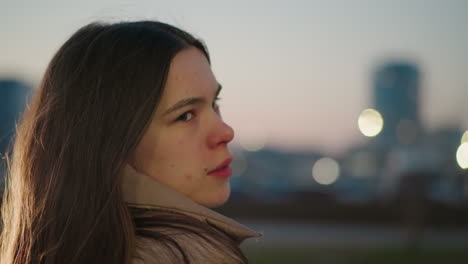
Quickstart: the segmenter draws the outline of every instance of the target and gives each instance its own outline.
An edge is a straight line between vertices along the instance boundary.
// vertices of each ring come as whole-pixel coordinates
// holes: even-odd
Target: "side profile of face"
[[[193,46],[179,52],[173,59],[170,66],[167,82],[160,102],[146,132],[136,148],[131,161],[136,170],[151,177],[185,195],[197,203],[210,207],[221,205],[228,199],[230,192],[229,177],[231,173],[229,165],[231,155],[227,146],[234,136],[233,129],[222,120],[217,103],[217,97],[221,87],[216,80],[211,70],[210,65],[202,52]]]

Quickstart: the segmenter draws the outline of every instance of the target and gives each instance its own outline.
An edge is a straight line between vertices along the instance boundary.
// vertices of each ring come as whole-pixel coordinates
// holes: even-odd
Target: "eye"
[[[212,104],[212,108],[217,112],[219,112],[219,107],[220,107],[218,103],[218,101],[222,98],[216,97]]]
[[[191,120],[193,118],[194,114],[192,111],[188,111],[184,113],[177,118],[176,121],[180,121],[187,122]]]

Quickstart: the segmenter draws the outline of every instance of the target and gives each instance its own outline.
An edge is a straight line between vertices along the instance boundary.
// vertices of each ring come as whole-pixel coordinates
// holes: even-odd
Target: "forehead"
[[[158,112],[163,111],[182,99],[190,97],[206,97],[213,96],[219,86],[211,70],[211,68],[204,54],[195,47],[190,47],[179,52],[173,59],[170,65],[168,77],[160,103],[158,108]]]

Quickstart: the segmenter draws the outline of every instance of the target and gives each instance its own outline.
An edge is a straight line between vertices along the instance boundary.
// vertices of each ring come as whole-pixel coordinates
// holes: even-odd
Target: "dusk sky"
[[[181,27],[204,40],[211,54],[213,71],[223,87],[220,104],[224,119],[236,130],[236,141],[265,141],[269,146],[298,150],[312,149],[333,155],[366,140],[358,131],[357,120],[361,111],[372,106],[371,97],[371,76],[376,67],[385,61],[402,60],[417,64],[422,73],[421,92],[421,115],[425,126],[431,130],[446,124],[460,124],[463,129],[468,129],[468,1],[460,0],[381,0],[337,1],[333,0],[313,1],[146,1],[85,0],[79,1],[40,1],[0,0],[0,77],[18,77],[36,86],[53,55],[66,39],[80,27],[95,20],[109,21],[155,19]]]

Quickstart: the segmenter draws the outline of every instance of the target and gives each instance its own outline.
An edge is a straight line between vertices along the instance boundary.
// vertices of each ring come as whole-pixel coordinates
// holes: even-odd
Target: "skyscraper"
[[[378,145],[382,147],[386,147],[397,144],[414,144],[418,135],[421,131],[421,125],[419,111],[420,74],[418,68],[414,65],[403,62],[385,64],[378,68],[375,74],[373,82],[374,90],[374,107],[383,116],[384,124],[382,131],[376,140]]]
[[[0,79],[0,150],[1,158],[5,153],[10,143],[11,139],[15,132],[15,125],[26,104],[28,95],[31,90],[29,86],[19,81],[12,79]],[[3,189],[3,183],[4,159],[0,159],[0,185],[2,191]]]

